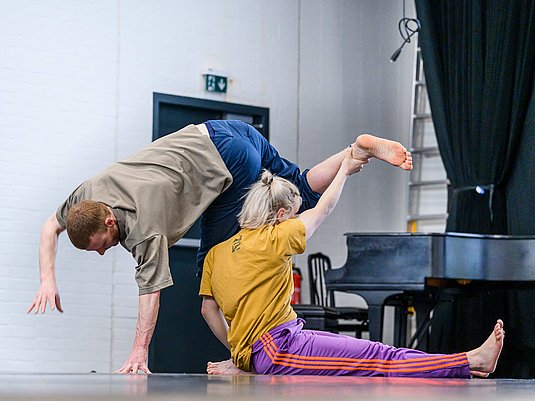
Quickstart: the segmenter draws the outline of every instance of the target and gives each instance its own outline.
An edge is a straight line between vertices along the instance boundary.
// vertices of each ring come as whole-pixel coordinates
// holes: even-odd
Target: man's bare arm
[[[228,342],[228,325],[221,310],[213,297],[208,297],[204,296],[203,299],[201,310],[202,315],[209,326],[211,330],[214,334],[225,347],[230,350],[230,346]]]
[[[43,225],[40,237],[39,255],[40,275],[40,287],[34,299],[27,312],[42,313],[46,311],[47,302],[51,310],[58,309],[58,311],[63,312],[55,276],[55,262],[57,250],[57,246],[59,234],[65,230],[59,224],[55,215],[56,214],[52,214]]]
[[[153,335],[159,311],[160,297],[160,291],[139,296],[139,311],[133,348],[129,357],[123,366],[114,373],[136,373],[140,370],[145,373],[151,373],[147,366],[148,348]]]

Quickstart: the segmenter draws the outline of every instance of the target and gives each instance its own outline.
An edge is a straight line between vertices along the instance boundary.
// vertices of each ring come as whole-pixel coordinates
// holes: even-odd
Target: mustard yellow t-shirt
[[[250,371],[250,360],[253,343],[266,332],[297,317],[290,304],[291,296],[293,292],[292,267],[291,256],[304,252],[306,244],[305,227],[299,219],[293,218],[273,226],[266,226],[256,229],[244,229],[226,241],[219,244],[210,250],[205,259],[200,291],[200,295],[214,297],[230,327],[227,339],[231,348],[231,355],[235,365],[242,370]]]

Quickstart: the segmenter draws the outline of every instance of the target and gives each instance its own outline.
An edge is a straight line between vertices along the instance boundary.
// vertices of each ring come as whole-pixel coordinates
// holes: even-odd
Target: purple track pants
[[[397,348],[377,342],[359,339],[347,336],[318,331],[302,330],[304,322],[301,318],[283,324],[266,333],[253,344],[252,365],[253,371],[259,374],[288,375],[326,375],[339,376],[343,375],[362,376],[412,377],[433,378],[471,378],[466,353],[446,355],[438,354],[428,354],[414,349]]]

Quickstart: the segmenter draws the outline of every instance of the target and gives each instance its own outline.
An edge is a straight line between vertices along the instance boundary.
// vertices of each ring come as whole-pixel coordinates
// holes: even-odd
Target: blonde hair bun
[[[261,175],[260,180],[253,184],[246,195],[242,209],[238,216],[238,220],[241,228],[247,228],[254,229],[266,225],[272,225],[277,223],[277,211],[282,208],[289,212],[294,208],[300,206],[301,201],[298,188],[291,182],[281,177],[274,175],[270,171],[264,170]]]
[[[262,184],[267,185],[271,185],[273,181],[274,177],[274,176],[270,171],[266,170],[264,170],[261,176],[261,180]]]

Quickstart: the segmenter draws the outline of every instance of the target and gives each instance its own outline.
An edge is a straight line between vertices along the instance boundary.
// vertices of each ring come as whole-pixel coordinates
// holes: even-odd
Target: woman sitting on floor
[[[231,352],[231,360],[208,364],[208,374],[253,372],[258,374],[315,375],[393,376],[468,378],[472,376],[486,377],[494,370],[504,342],[503,322],[499,319],[487,340],[478,349],[451,355],[429,354],[413,349],[397,348],[377,342],[318,331],[303,330],[304,320],[298,319],[290,303],[293,288],[291,256],[305,252],[306,241],[333,210],[338,201],[347,177],[358,167],[349,151],[334,180],[314,208],[297,215],[301,200],[298,189],[291,183],[266,171],[248,193],[239,219],[242,230],[228,240],[212,248],[206,257],[200,291],[203,297],[202,314],[216,336]]]

